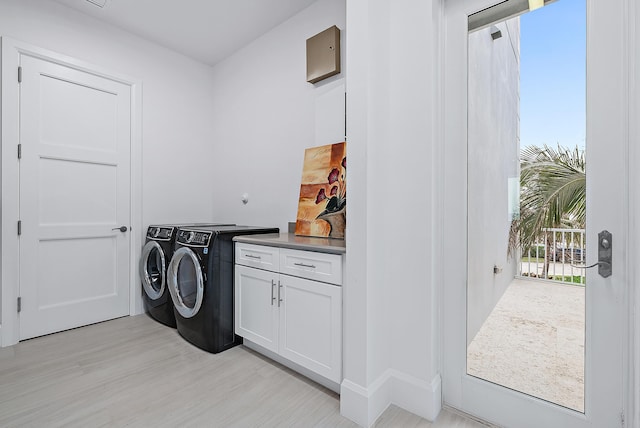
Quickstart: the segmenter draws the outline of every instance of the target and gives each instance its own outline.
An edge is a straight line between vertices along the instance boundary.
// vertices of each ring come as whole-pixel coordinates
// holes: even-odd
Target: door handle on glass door
[[[112,231],[118,230],[123,233],[127,231],[129,229],[125,226],[120,226],[122,227],[113,228]]]
[[[602,230],[598,235],[598,272],[602,277],[606,278],[612,275],[612,234],[606,230]]]
[[[604,230],[598,234],[598,261],[592,265],[584,266],[570,264],[572,268],[587,269],[597,267],[599,275],[606,278],[612,275],[612,234],[606,230]]]

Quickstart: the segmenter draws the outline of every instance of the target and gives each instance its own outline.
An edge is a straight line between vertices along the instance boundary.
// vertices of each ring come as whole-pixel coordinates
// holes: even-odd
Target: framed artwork
[[[305,151],[295,233],[296,235],[335,238],[344,239],[346,224],[346,142],[305,149]]]

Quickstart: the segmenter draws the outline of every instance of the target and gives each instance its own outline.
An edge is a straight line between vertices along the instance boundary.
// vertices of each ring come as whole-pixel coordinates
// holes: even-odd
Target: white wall
[[[218,64],[213,68],[213,87],[210,93],[213,103],[213,111],[209,118],[212,127],[211,142],[214,146],[216,163],[210,167],[204,197],[213,201],[213,213],[217,220],[256,225],[275,226],[286,232],[288,222],[295,221],[302,173],[304,148],[344,141],[344,77],[346,70],[344,50],[345,30],[345,0],[320,0]],[[306,82],[306,39],[332,26],[336,24],[341,31],[342,47],[342,73],[313,85]],[[243,193],[249,194],[249,202],[245,205],[240,201]]]
[[[224,160],[213,173],[213,183],[225,183],[221,186],[212,186],[216,219],[283,227],[295,218],[304,147],[334,142],[314,140],[315,120],[324,120],[331,127],[334,122],[314,112],[325,92],[342,86],[344,74],[316,87],[305,82],[304,39],[336,23],[342,31],[348,59],[347,88],[348,97],[347,146],[349,160],[347,246],[347,282],[344,288],[344,382],[341,391],[341,412],[364,426],[372,422],[391,402],[433,420],[440,408],[438,303],[432,270],[433,186],[434,141],[437,135],[437,73],[439,2],[410,1],[406,2],[351,0],[346,4],[347,15],[345,32],[345,1],[322,0],[214,67],[214,131],[217,156]],[[249,193],[249,203],[243,207],[240,195]]]
[[[468,257],[466,261],[468,268],[468,284],[467,345],[473,339],[515,276],[517,264],[515,255],[508,257],[509,233],[513,210],[509,205],[509,180],[519,183],[519,81],[520,21],[518,17],[495,25],[503,33],[501,38],[493,40],[490,27],[469,34],[468,45],[469,54],[468,103],[468,163],[460,167],[468,167]],[[460,252],[446,255],[460,259],[460,263],[465,263],[464,245],[460,245]],[[495,265],[504,270],[498,274],[492,273]],[[520,199],[516,196],[514,200],[517,205]]]
[[[54,2],[45,0],[0,0],[0,34],[59,53],[141,80],[143,87],[142,112],[143,155],[143,225],[158,222],[177,222],[211,220],[213,203],[206,191],[211,175],[210,161],[213,157],[212,123],[211,68],[178,54]]]
[[[440,409],[439,370],[439,327],[437,269],[433,265],[434,235],[437,231],[437,189],[439,177],[434,174],[440,130],[439,119],[439,32],[441,17],[441,1],[408,0],[400,2],[388,0],[354,0],[347,3],[347,12],[349,73],[347,77],[348,148],[350,160],[349,194],[359,196],[348,212],[347,257],[348,269],[344,303],[349,305],[346,313],[344,366],[346,379],[342,386],[341,407],[344,414],[364,425],[370,425],[391,402],[429,419],[434,419]]]

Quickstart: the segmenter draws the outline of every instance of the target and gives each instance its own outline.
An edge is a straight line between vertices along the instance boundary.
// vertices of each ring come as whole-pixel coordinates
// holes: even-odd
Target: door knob
[[[113,231],[118,230],[123,233],[127,231],[128,230],[127,226],[122,226],[120,227],[114,228],[112,229]]]

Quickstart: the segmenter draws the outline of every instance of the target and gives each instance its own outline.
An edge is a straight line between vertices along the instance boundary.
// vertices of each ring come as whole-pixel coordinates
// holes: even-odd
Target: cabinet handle
[[[281,297],[281,290],[283,286],[282,285],[280,281],[278,281],[278,307],[282,306],[279,304],[284,300]]]
[[[294,263],[295,266],[305,267],[314,269],[317,267],[314,265],[310,265],[302,263]]]
[[[272,283],[271,292],[271,305],[273,306],[276,299],[274,289],[275,285],[275,281],[273,280],[270,282]]]
[[[256,256],[251,254],[245,254],[245,257],[250,258],[257,259],[261,259],[261,257],[260,256]]]

